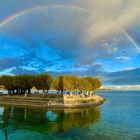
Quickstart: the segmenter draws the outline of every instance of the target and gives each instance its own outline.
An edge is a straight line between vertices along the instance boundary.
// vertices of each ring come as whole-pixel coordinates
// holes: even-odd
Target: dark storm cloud
[[[79,73],[82,77],[82,75],[91,76],[96,76],[100,78],[103,82],[103,84],[108,85],[133,85],[140,84],[140,68],[135,69],[131,70],[126,70],[118,72],[107,72],[103,71],[102,67],[100,66],[102,65],[96,65],[98,66],[91,67],[89,70]]]
[[[140,68],[136,68],[138,69],[130,70],[126,70],[118,72],[108,73],[105,74],[105,81],[107,84],[122,85],[130,84],[131,85],[140,84]]]

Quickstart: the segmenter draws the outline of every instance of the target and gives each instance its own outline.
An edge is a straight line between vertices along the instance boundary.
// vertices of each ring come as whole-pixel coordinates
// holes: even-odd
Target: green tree
[[[52,76],[49,74],[39,74],[41,75],[36,75],[34,81],[34,85],[36,88],[36,89],[45,91],[46,89],[47,91],[50,90],[53,80]]]
[[[1,76],[0,80],[1,79],[0,81],[2,86],[3,85],[5,88],[6,89],[7,89],[9,94],[14,94],[15,92],[15,85],[16,85],[15,81],[15,77],[6,75],[2,76]]]
[[[43,91],[47,90],[48,91],[52,86],[52,88],[57,90],[62,93],[64,89],[71,90],[71,91],[76,90],[78,89],[82,91],[83,90],[92,91],[100,87],[101,86],[101,82],[98,78],[92,77],[80,77],[64,75],[63,76],[59,76],[53,79],[51,75],[49,74],[41,74],[37,75],[19,75],[11,76],[7,75],[3,76],[0,77],[0,85],[2,85],[7,89],[9,94],[22,94],[29,93],[31,92],[31,88],[34,86],[39,90],[43,90]]]

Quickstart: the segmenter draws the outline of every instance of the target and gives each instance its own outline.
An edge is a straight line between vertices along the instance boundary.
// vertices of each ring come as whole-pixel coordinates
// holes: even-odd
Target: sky
[[[18,74],[27,74],[50,73],[54,75],[66,74],[82,76],[93,76],[98,77],[102,80],[103,85],[113,87],[115,86],[119,88],[122,86],[128,88],[133,87],[136,89],[140,88],[140,37],[140,7],[139,9],[140,1],[138,0],[96,0],[54,0],[0,0],[0,71],[0,75],[11,74],[9,75]]]

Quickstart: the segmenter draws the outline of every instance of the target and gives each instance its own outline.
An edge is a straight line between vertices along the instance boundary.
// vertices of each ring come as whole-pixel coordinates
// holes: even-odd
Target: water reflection
[[[3,115],[4,109],[4,107],[0,107],[0,116]]]
[[[63,132],[72,128],[77,128],[86,127],[97,122],[98,121],[100,117],[100,113],[98,109],[94,108],[74,109],[62,109],[56,110],[44,109],[24,108],[18,108],[8,107],[4,107],[3,114],[1,117],[2,121],[3,120],[1,124],[0,125],[2,126],[5,137],[5,140],[8,140],[8,133],[12,133],[13,131],[20,130],[24,130],[37,132],[45,134],[49,134],[54,132],[56,133]]]

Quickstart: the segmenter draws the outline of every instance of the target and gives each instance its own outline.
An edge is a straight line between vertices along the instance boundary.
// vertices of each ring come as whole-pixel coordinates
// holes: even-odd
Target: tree
[[[64,89],[65,89],[73,91],[73,90],[77,89],[78,85],[77,84],[78,78],[75,76],[69,76],[65,75],[64,77],[63,75],[63,79]]]
[[[31,75],[16,75],[14,76],[1,76],[0,80],[2,85],[6,88],[4,89],[7,89],[9,94],[23,94],[28,91],[29,94],[31,91],[32,86],[33,88],[33,76]]]
[[[27,91],[29,93],[31,93],[31,88],[33,87],[34,77],[33,75],[19,75],[19,80],[21,89],[21,93],[23,93],[23,94]]]
[[[64,87],[63,76],[60,76],[59,78],[58,89],[60,92],[61,93],[63,93]]]
[[[100,88],[102,84],[101,85],[101,81],[97,78],[93,78],[94,84],[94,89],[96,89]]]
[[[83,91],[81,90],[86,90],[86,87],[87,85],[84,77],[80,77],[79,79],[78,77],[77,88],[78,90]]]
[[[4,89],[7,89],[9,94],[12,94],[13,93],[14,95],[15,91],[15,85],[16,87],[15,78],[12,76],[7,76],[9,75],[6,76],[5,74],[3,77],[2,75],[0,79],[1,85],[2,85],[6,88]]]
[[[35,76],[34,85],[36,88],[36,89],[45,91],[46,89],[48,91],[51,87],[53,80],[52,76],[49,74],[39,74],[41,75],[37,75]]]
[[[63,93],[64,87],[64,83],[63,79],[64,81],[63,76],[59,76],[54,79],[52,87],[57,90],[61,93]]]
[[[45,91],[46,90],[48,91],[51,87],[54,89],[55,89],[62,93],[64,89],[71,90],[71,91],[76,90],[78,89],[82,91],[83,90],[92,91],[100,87],[101,86],[101,82],[98,78],[90,77],[80,77],[64,75],[63,76],[59,76],[54,79],[52,77],[50,74],[40,74],[38,75],[17,75],[11,76],[7,75],[3,76],[0,77],[0,85],[2,85],[7,89],[9,94],[21,94],[30,93],[33,86],[37,87],[36,88],[36,89]]]
[[[49,74],[44,74],[42,75],[43,81],[42,80],[43,84],[42,82],[43,88],[43,90],[47,90],[47,91],[51,89],[51,87],[53,80],[52,76]]]
[[[53,79],[52,88],[56,90],[60,89],[59,88],[58,85],[59,87],[59,76],[57,76],[57,77]]]
[[[81,77],[79,80],[79,89],[82,90],[92,91],[100,87],[101,85],[101,83],[99,79],[98,78],[90,77]]]

